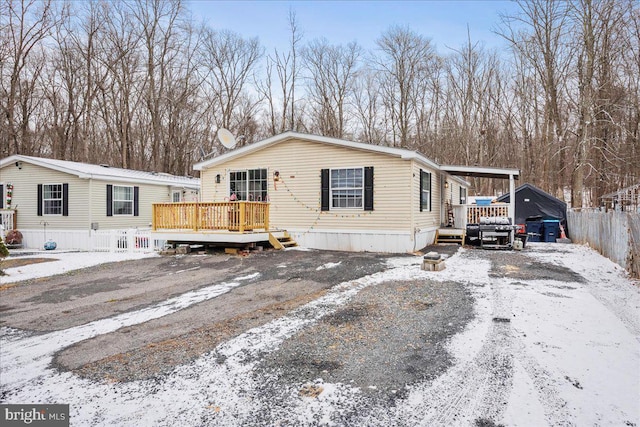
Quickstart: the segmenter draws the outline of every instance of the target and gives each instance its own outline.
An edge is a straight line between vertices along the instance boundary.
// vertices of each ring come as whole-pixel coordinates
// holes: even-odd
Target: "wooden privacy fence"
[[[629,272],[632,277],[640,278],[640,213],[628,212],[617,212],[613,211],[607,212],[595,211],[591,212],[579,211],[569,211],[567,217],[568,227],[572,240],[577,243],[586,243],[608,258],[622,266]]]
[[[152,226],[153,230],[189,230],[194,231],[223,230],[242,232],[258,229],[269,230],[269,203],[263,202],[252,202],[240,201],[238,202],[199,202],[165,203],[153,204],[153,221]]]

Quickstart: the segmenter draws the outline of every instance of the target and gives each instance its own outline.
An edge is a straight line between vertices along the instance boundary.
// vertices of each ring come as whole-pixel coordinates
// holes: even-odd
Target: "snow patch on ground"
[[[36,263],[14,268],[4,269],[6,276],[0,276],[0,284],[4,284],[61,274],[71,271],[106,263],[140,259],[159,256],[154,253],[115,253],[93,252],[53,252],[49,251],[37,252],[29,251],[30,255],[22,256],[18,253],[16,256],[11,255],[7,259],[21,259],[44,258],[54,260],[49,262]]]
[[[275,351],[283,341],[349,302],[360,290],[387,281],[421,280],[452,281],[469,286],[476,298],[475,319],[446,344],[456,363],[437,379],[408,386],[406,396],[390,406],[368,407],[360,416],[361,425],[475,425],[480,418],[507,425],[639,425],[640,367],[640,290],[629,281],[622,269],[584,246],[540,244],[527,249],[527,256],[571,269],[585,278],[584,283],[490,277],[491,262],[462,256],[464,249],[446,261],[446,269],[438,272],[422,271],[420,257],[401,257],[388,260],[389,270],[334,286],[326,295],[262,326],[250,330],[218,346],[214,351],[159,378],[123,384],[95,383],[48,367],[56,351],[79,341],[174,312],[229,291],[245,280],[257,279],[259,273],[239,277],[230,283],[221,283],[187,293],[151,307],[46,335],[28,336],[5,327],[0,331],[2,388],[10,392],[6,402],[47,402],[70,403],[74,425],[241,425],[254,422],[256,414],[272,414],[286,423],[332,425],[332,415],[358,404],[362,391],[347,384],[330,384],[319,380],[283,391],[290,397],[286,408],[270,408],[268,400],[258,394],[261,386],[252,373],[263,355]],[[314,397],[299,393],[306,385],[318,392]],[[501,378],[502,369],[510,374]]]
[[[318,271],[326,269],[330,269],[338,267],[342,262],[340,261],[336,263],[328,262],[330,263],[326,263],[316,268],[316,271]]]

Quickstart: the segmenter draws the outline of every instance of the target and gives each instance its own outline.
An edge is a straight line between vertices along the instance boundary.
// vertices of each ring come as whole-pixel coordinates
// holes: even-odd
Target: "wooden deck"
[[[256,230],[269,231],[269,203],[261,202],[251,202],[240,201],[236,202],[199,202],[165,203],[153,204],[153,214],[152,231],[192,231],[196,232],[207,231],[222,231],[243,233]]]
[[[153,204],[153,212],[152,233],[155,239],[176,243],[207,243],[221,245],[227,244],[234,245],[244,245],[260,242],[269,242],[277,249],[298,245],[285,230],[271,230],[269,224],[269,203],[237,201],[238,202],[197,202],[165,203]]]

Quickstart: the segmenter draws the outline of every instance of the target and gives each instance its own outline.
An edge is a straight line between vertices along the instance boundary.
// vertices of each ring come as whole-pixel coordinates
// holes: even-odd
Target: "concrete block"
[[[436,261],[441,260],[442,257],[441,254],[440,254],[436,252],[430,252],[423,256],[424,261],[425,260],[432,260]]]
[[[240,251],[240,249],[238,248],[225,248],[225,254],[236,255],[238,255]]]
[[[177,247],[175,251],[176,251],[176,254],[186,254],[190,253],[190,247],[187,245],[182,245],[178,247]]]
[[[424,260],[421,269],[427,271],[441,271],[445,269],[445,263],[441,261],[439,262],[431,262],[428,260]]]

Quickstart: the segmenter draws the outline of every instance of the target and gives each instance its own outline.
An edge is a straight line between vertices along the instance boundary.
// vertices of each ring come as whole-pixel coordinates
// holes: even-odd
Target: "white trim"
[[[48,216],[52,217],[63,216],[64,208],[64,194],[63,183],[42,183],[42,200],[38,201],[42,204],[42,216]],[[45,200],[61,200],[60,210],[60,214],[53,214],[45,212]],[[60,186],[60,195],[61,193],[60,199],[45,199],[45,186],[55,186]]]
[[[122,182],[142,184],[163,185],[168,185],[200,190],[200,179],[183,177],[165,174],[155,174],[148,172],[117,168],[112,168],[104,167],[105,173],[93,172],[85,172],[81,170],[83,167],[95,169],[101,167],[99,165],[27,156],[19,155],[14,155],[0,160],[0,168],[19,161],[54,170],[71,175],[76,176],[81,179],[95,179],[105,181]],[[111,169],[119,172],[123,175],[111,174],[107,173]],[[139,176],[135,175],[146,175],[149,177]],[[189,180],[196,181],[191,183]]]
[[[349,167],[329,168],[329,211],[337,211],[341,212],[346,211],[364,211],[365,199],[365,166],[355,166],[353,167]],[[359,168],[362,172],[362,186],[360,187],[362,204],[361,207],[334,207],[333,204],[332,170],[348,170],[350,169],[354,170]],[[337,190],[341,190],[358,189],[354,187],[355,188],[337,188]]]
[[[246,184],[247,186],[245,191],[247,196],[247,201],[258,201],[256,200],[249,200],[249,171],[253,171],[260,170],[258,171],[266,170],[266,175],[265,182],[267,183],[266,194],[265,200],[259,200],[261,201],[265,201],[269,200],[269,180],[270,182],[269,173],[269,168],[265,167],[248,167],[250,168],[236,169],[226,169],[226,194],[223,199],[230,198],[231,194],[231,180],[230,173],[246,172]]]
[[[135,210],[135,191],[134,186],[126,185],[128,186],[122,185],[112,185],[112,216],[125,217],[133,217]],[[131,196],[132,196],[131,200],[115,199],[115,187],[126,188],[131,188]],[[131,202],[131,214],[122,214],[116,213],[115,204],[116,201],[121,202]]]
[[[470,174],[470,176],[477,175],[487,174],[488,175],[500,175],[504,178],[508,178],[510,176],[519,177],[520,171],[519,169],[507,168],[479,167],[471,166],[440,165],[440,169],[452,175],[457,174]]]

